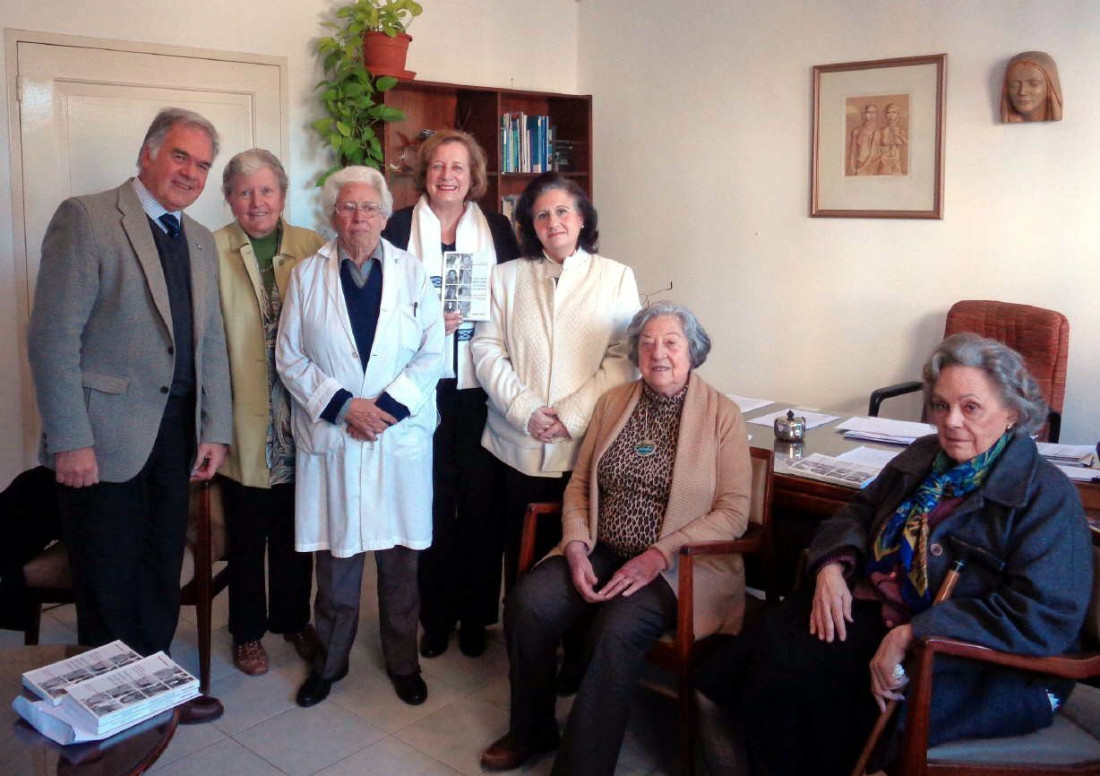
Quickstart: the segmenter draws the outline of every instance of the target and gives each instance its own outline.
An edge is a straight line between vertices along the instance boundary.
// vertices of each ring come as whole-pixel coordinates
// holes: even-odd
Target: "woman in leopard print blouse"
[[[563,543],[518,584],[505,604],[505,633],[511,664],[511,730],[484,752],[481,765],[487,770],[508,770],[560,744],[554,709],[555,650],[563,632],[584,613],[592,616],[586,673],[562,737],[553,774],[613,774],[626,725],[628,703],[649,647],[676,622],[675,555],[685,542],[734,539],[746,530],[750,497],[750,465],[746,429],[737,406],[693,373],[709,353],[710,340],[694,315],[684,307],[665,302],[649,306],[635,315],[628,330],[629,357],[639,367],[643,379],[608,390],[598,402],[563,501]],[[744,575],[740,557],[712,558],[696,567],[696,628],[699,634],[739,631],[743,609]]]

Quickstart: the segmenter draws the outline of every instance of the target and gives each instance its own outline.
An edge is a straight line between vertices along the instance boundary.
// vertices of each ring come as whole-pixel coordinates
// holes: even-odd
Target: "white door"
[[[264,147],[285,158],[287,148],[283,94],[285,62],[268,57],[249,63],[240,55],[203,51],[192,54],[176,47],[164,54],[144,45],[128,51],[124,44],[103,42],[102,48],[84,38],[64,46],[65,39],[50,35],[49,42],[18,40],[17,51],[20,149],[12,161],[14,185],[22,184],[22,192],[16,191],[16,299],[11,300],[20,311],[19,332],[9,333],[23,342],[37,278],[43,236],[56,207],[64,198],[112,188],[137,172],[136,159],[148,124],[161,108],[171,106],[191,109],[211,120],[221,136],[221,149],[202,195],[187,212],[213,231],[232,219],[220,193],[222,169],[231,155],[251,147]],[[38,434],[25,348],[20,349],[23,407],[0,407],[0,413],[17,412],[19,416],[0,420],[0,427],[24,428],[21,462],[0,461],[0,468],[16,467],[0,473],[3,483],[34,459]]]

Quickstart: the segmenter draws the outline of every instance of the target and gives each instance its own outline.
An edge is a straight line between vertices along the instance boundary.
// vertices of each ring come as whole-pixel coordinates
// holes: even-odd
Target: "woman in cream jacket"
[[[488,417],[482,444],[502,463],[506,517],[505,558],[505,588],[513,585],[524,511],[530,501],[560,501],[597,400],[610,387],[630,381],[636,373],[626,354],[625,327],[639,307],[637,286],[632,269],[597,254],[598,226],[596,210],[577,184],[555,173],[546,173],[530,182],[516,206],[523,257],[493,268],[491,318],[478,324],[471,347],[478,379],[489,398]],[[540,537],[539,545],[544,552],[557,543],[558,536]]]

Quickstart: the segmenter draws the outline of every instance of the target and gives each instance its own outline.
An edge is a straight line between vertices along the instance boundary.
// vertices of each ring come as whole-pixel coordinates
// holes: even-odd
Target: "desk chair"
[[[679,706],[677,771],[683,776],[693,776],[695,762],[695,705],[692,675],[695,662],[706,653],[707,639],[696,640],[694,633],[694,562],[696,558],[714,555],[741,554],[759,554],[767,571],[771,565],[770,526],[774,455],[772,450],[749,448],[752,468],[749,525],[744,535],[736,540],[690,543],[680,547],[678,561],[678,599],[677,624],[674,630],[666,633],[647,655],[648,661],[676,675],[676,696]],[[561,519],[561,503],[533,503],[528,505],[525,515],[516,578],[521,578],[533,565],[538,521],[544,518]],[[769,570],[766,599],[770,604],[779,600]],[[657,691],[670,692],[662,686]]]
[[[1078,680],[1100,677],[1100,576],[1093,580],[1092,600],[1082,633],[1082,642],[1095,650],[1077,655],[1039,658],[1014,655],[947,638],[927,637],[917,643],[907,703],[907,723],[902,745],[903,776],[925,776],[931,774],[950,776],[1002,776],[1025,773],[1034,776],[1061,774],[1100,774],[1100,689],[1080,683],[1063,707],[1057,712],[1052,727],[1023,736],[949,742],[929,749],[927,745],[934,658],[938,655],[952,656],[1025,671],[1033,671]],[[1100,534],[1093,530],[1094,565],[1100,563]]]
[[[224,568],[214,574],[213,563],[225,559],[225,527],[219,486],[215,483],[192,483],[186,546],[181,576],[181,605],[196,605],[198,628],[200,667],[200,691],[210,702],[219,703],[209,696],[210,682],[212,600],[228,583],[228,569]],[[67,551],[63,542],[58,541],[23,566],[28,598],[27,626],[25,632],[25,645],[35,645],[39,641],[41,610],[44,603],[73,603],[73,584]]]
[[[1060,435],[1061,417],[1064,401],[1068,357],[1069,325],[1065,316],[1058,312],[1027,305],[990,301],[966,300],[955,303],[948,312],[943,337],[962,332],[972,332],[1004,343],[1021,354],[1030,373],[1037,383],[1050,411],[1047,425],[1040,430],[1039,439],[1057,443]],[[877,417],[882,403],[885,399],[921,390],[921,381],[910,381],[874,390],[870,396],[868,416]]]

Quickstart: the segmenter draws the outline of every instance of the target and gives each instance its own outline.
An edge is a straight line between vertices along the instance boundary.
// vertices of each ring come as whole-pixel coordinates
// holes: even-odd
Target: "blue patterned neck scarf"
[[[927,561],[928,535],[928,517],[944,498],[961,498],[980,487],[1013,435],[1007,431],[991,448],[972,459],[958,465],[941,449],[937,454],[931,471],[912,496],[903,502],[890,518],[884,521],[873,541],[871,554],[866,567],[866,575],[887,574],[898,569],[903,601],[914,615],[931,606],[932,596],[928,586]]]

